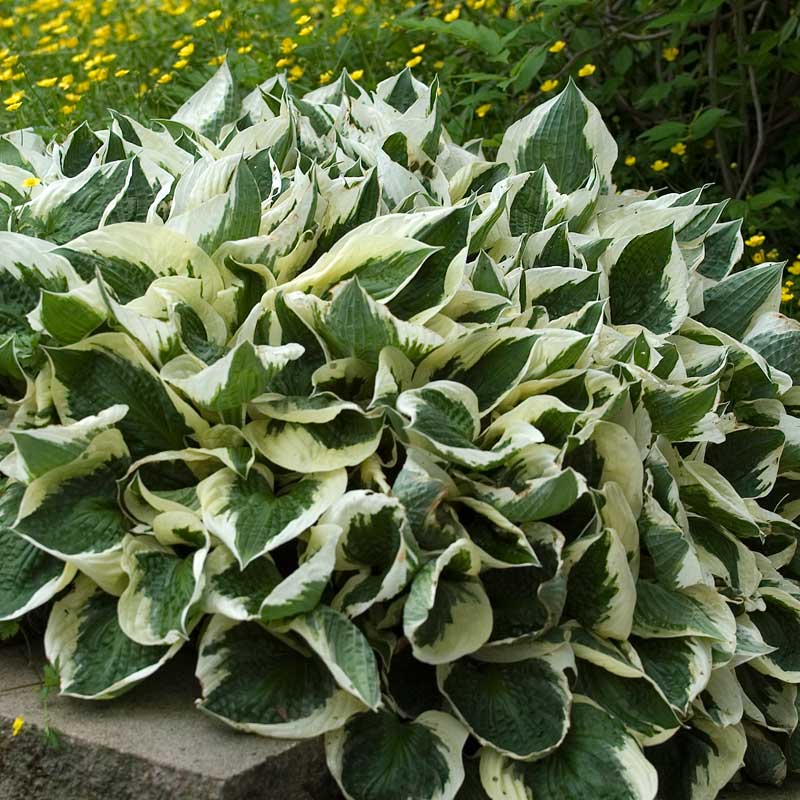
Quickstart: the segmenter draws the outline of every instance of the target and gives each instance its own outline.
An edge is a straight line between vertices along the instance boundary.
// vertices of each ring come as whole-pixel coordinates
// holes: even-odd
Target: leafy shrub
[[[455,145],[444,132],[437,90],[402,72],[369,95],[347,76],[302,97],[273,77],[238,103],[230,70],[225,66],[169,120],[151,129],[118,112],[103,131],[81,126],[59,145],[22,130],[4,137],[7,232],[0,233],[2,304],[0,351],[4,419],[0,543],[0,620],[14,620],[54,599],[44,642],[64,695],[110,699],[153,674],[187,642],[197,641],[202,711],[242,730],[282,737],[325,735],[329,766],[347,797],[361,799],[483,797],[608,798],[713,797],[743,763],[758,780],[777,782],[798,763],[796,685],[800,680],[800,565],[796,559],[800,441],[800,325],[780,315],[781,263],[733,271],[744,250],[738,222],[719,222],[724,204],[704,202],[700,189],[683,194],[616,193],[610,177],[618,151],[597,110],[573,84],[504,131],[495,162],[485,159],[478,144]]]
[[[782,298],[786,314],[800,315],[800,249],[795,222],[800,206],[800,137],[792,135],[800,123],[800,106],[797,102],[800,67],[799,5],[786,0],[747,3],[718,0],[644,0],[602,3],[594,2],[467,0],[424,0],[414,3],[337,0],[292,4],[246,0],[219,6],[206,0],[160,0],[141,3],[133,16],[128,3],[106,0],[94,14],[88,2],[71,7],[49,0],[37,0],[0,19],[9,46],[0,48],[0,85],[7,89],[3,104],[18,126],[35,125],[40,132],[67,131],[75,117],[97,123],[109,105],[143,120],[168,116],[227,58],[237,78],[252,87],[272,67],[285,70],[288,80],[304,91],[331,81],[342,66],[367,87],[408,65],[425,81],[438,77],[450,90],[442,99],[446,127],[458,142],[486,135],[485,151],[493,156],[493,134],[548,98],[572,76],[604,115],[624,152],[613,178],[622,189],[657,182],[679,192],[712,182],[705,199],[736,198],[727,211],[727,219],[743,218],[748,241],[760,241],[747,249],[742,267],[783,257],[789,263]]]

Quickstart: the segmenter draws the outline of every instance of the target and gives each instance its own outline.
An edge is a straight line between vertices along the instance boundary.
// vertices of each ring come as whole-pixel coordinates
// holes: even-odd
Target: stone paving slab
[[[60,749],[47,745],[42,734],[44,719],[37,674],[37,658],[31,663],[22,647],[1,647],[0,652],[0,800],[23,797],[27,800],[224,800],[332,800],[338,794],[325,766],[321,741],[275,740],[239,733],[212,720],[194,708],[193,663],[179,656],[159,671],[157,680],[146,682],[113,702],[92,702],[54,697],[48,702],[49,726],[59,732]],[[12,722],[17,715],[25,718],[24,728],[17,738],[10,735]]]
[[[336,800],[341,797],[326,769],[321,740],[296,742],[241,734],[215,722],[194,708],[193,663],[189,655],[177,657],[158,672],[158,680],[146,682],[113,702],[92,702],[53,697],[48,704],[49,725],[59,732],[60,747],[54,750],[43,738],[44,714],[40,697],[41,655],[29,658],[23,646],[0,646],[0,800],[141,800]],[[800,778],[793,778],[780,788],[765,788],[744,784],[726,789],[718,800],[800,800]],[[16,716],[24,716],[25,724],[20,736],[11,737],[11,726]]]

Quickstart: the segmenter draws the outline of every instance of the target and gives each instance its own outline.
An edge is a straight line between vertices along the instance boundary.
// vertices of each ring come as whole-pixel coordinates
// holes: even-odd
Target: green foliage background
[[[99,123],[109,106],[144,119],[168,115],[208,78],[225,55],[245,89],[280,68],[304,91],[328,82],[344,68],[368,88],[408,64],[423,81],[438,74],[449,92],[444,96],[446,125],[456,140],[485,137],[490,151],[495,136],[573,77],[602,112],[621,148],[615,179],[620,189],[648,184],[681,192],[706,181],[718,198],[730,197],[729,218],[743,216],[750,243],[744,265],[777,258],[788,260],[783,310],[797,315],[800,295],[800,160],[800,29],[797,3],[786,0],[552,0],[525,2],[494,0],[353,0],[225,1],[151,0],[137,4],[113,0],[35,0],[26,4],[0,6],[0,90],[4,105],[0,132],[30,125],[45,133],[63,133],[82,119]]]

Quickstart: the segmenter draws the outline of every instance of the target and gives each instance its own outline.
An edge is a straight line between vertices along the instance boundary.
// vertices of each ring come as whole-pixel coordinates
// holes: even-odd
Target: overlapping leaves
[[[347,798],[366,800],[591,796],[628,800],[713,797],[745,762],[753,776],[774,780],[798,765],[793,739],[800,668],[800,563],[797,558],[800,463],[800,331],[778,313],[780,264],[738,272],[739,235],[700,194],[615,193],[609,176],[617,151],[597,112],[574,85],[510,128],[493,162],[475,142],[461,148],[443,135],[436,91],[402,72],[368,95],[347,77],[301,98],[275,77],[240,102],[226,66],[171,119],[148,127],[115,112],[108,130],[79,129],[63,144],[46,144],[28,132],[5,134],[3,152],[30,193],[0,184],[0,198],[12,208],[7,231],[0,232],[0,448],[0,621],[52,602],[45,643],[66,695],[110,699],[154,673],[182,646],[198,647],[199,709],[241,730],[282,737],[326,735],[329,766]]]

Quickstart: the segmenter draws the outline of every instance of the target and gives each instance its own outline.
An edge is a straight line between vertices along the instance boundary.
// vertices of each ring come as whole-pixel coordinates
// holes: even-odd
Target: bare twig
[[[670,35],[671,31],[666,29],[665,30],[659,31],[649,34],[636,34],[625,32],[620,32],[619,36],[632,41],[647,41],[659,39]]]
[[[747,168],[736,195],[736,199],[740,199],[747,189],[759,159],[765,143],[765,129],[762,109],[755,72],[752,66],[748,66],[747,71],[756,119],[756,130],[757,134],[756,143]],[[751,31],[751,35],[756,32],[767,6],[767,0],[763,0],[757,14]]]
[[[707,49],[708,72],[709,82],[709,92],[712,106],[719,107],[719,89],[717,79],[716,50],[716,44],[719,28],[720,16],[718,11],[713,20],[710,27]],[[735,186],[724,141],[720,129],[716,128],[714,132],[714,136],[721,169],[724,187],[728,195],[733,196],[735,192]]]

